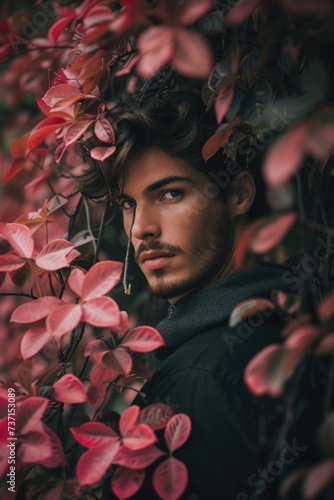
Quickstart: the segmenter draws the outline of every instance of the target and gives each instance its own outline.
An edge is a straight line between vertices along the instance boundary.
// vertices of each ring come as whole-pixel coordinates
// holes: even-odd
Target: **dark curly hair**
[[[171,156],[177,157],[187,161],[197,169],[207,174],[210,180],[218,186],[218,197],[224,201],[227,193],[233,190],[235,184],[233,181],[241,170],[246,168],[250,170],[257,186],[257,195],[250,213],[250,219],[268,212],[269,208],[264,197],[265,189],[260,170],[261,159],[259,154],[250,162],[248,161],[247,146],[243,148],[243,152],[238,154],[235,162],[226,156],[221,149],[205,163],[202,154],[202,149],[207,140],[215,133],[217,126],[214,110],[206,111],[200,95],[190,92],[179,92],[166,93],[160,97],[151,97],[139,105],[132,103],[122,103],[110,111],[110,120],[115,131],[116,139],[116,150],[113,155],[103,161],[92,160],[88,154],[92,148],[102,144],[94,136],[82,143],[81,152],[88,167],[80,174],[76,176],[81,192],[90,199],[108,199],[117,200],[122,190],[124,171],[126,165],[140,151],[151,147],[155,147]]]

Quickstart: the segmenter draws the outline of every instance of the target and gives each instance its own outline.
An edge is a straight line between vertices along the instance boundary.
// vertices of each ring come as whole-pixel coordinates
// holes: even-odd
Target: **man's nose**
[[[135,210],[133,225],[132,226],[132,237],[141,240],[154,239],[160,237],[161,232],[161,228],[158,219],[158,215],[156,211],[151,207],[145,206],[140,207],[138,203]]]

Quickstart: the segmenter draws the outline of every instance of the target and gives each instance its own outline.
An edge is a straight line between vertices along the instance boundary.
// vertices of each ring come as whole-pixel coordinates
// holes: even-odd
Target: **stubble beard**
[[[185,295],[213,280],[224,266],[230,256],[233,242],[230,224],[227,217],[222,221],[217,221],[217,226],[209,238],[204,236],[198,240],[195,251],[195,256],[200,258],[198,267],[192,270],[187,277],[181,280],[167,281],[166,276],[169,270],[159,269],[153,272],[154,278],[148,282],[148,288],[152,294],[162,299],[173,300]]]

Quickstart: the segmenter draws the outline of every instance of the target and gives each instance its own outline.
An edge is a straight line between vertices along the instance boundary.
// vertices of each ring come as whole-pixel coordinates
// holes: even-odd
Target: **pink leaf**
[[[29,229],[25,225],[13,223],[6,223],[0,222],[0,238],[5,239],[20,256],[27,258],[31,258],[33,253],[34,243]]]
[[[43,98],[43,100],[46,104],[52,108],[56,106],[59,102],[66,98],[70,97],[79,100],[84,96],[76,86],[68,84],[61,84],[52,87],[47,91]]]
[[[296,221],[298,215],[294,213],[288,213],[283,215],[272,217],[261,227],[257,231],[250,243],[250,248],[254,253],[261,254],[265,253],[271,250],[279,244],[289,231]]]
[[[258,298],[254,298],[246,300],[238,304],[232,311],[229,320],[229,327],[233,328],[247,317],[251,315],[255,312],[259,312],[266,311],[274,309],[274,304],[270,300],[260,297]]]
[[[165,404],[161,403],[154,403],[149,405],[142,410],[140,412],[137,423],[145,423],[149,425],[153,430],[157,430],[165,428],[168,422],[175,413],[175,411],[169,406]]]
[[[98,352],[109,351],[109,346],[102,340],[93,340],[87,344],[85,348],[84,355],[86,357]]]
[[[60,269],[64,267],[68,267],[68,263],[66,257],[69,253],[74,247],[74,245],[66,240],[61,239],[57,239],[52,241],[43,247],[43,248],[39,254],[36,258],[36,263],[38,267],[51,271]]]
[[[123,267],[123,263],[114,261],[104,261],[96,264],[89,270],[85,277],[83,285],[82,298],[84,300],[100,297],[110,291],[119,281],[121,277]]]
[[[53,337],[57,340],[61,340],[62,336],[76,328],[80,321],[82,316],[82,309],[80,304],[63,304],[51,312],[46,321],[46,325],[52,337]]]
[[[230,24],[240,24],[250,17],[261,2],[263,0],[239,0],[229,13],[227,17],[227,22]]]
[[[48,436],[51,447],[52,453],[43,462],[44,467],[53,468],[57,467],[60,465],[67,465],[65,458],[63,447],[61,442],[57,435],[49,428],[45,425],[43,425],[44,433]]]
[[[181,497],[185,490],[188,480],[188,473],[187,468],[184,463],[174,457],[169,457],[156,468],[153,475],[153,484],[156,492],[162,500],[176,500]]]
[[[156,442],[157,438],[154,432],[148,425],[144,424],[140,424],[133,427],[129,430],[123,438],[123,445],[132,450],[138,450],[146,448]]]
[[[320,337],[323,333],[322,329],[313,325],[309,324],[298,328],[291,333],[285,342],[284,346],[291,349],[298,348],[307,349],[314,341],[316,339]]]
[[[64,31],[68,25],[75,17],[75,13],[74,10],[72,14],[65,17],[60,18],[59,20],[52,25],[48,32],[48,37],[51,41],[55,45],[59,37]]]
[[[334,333],[327,335],[320,341],[315,350],[316,355],[317,354],[322,354],[333,353],[334,351]]]
[[[27,434],[36,430],[42,425],[41,420],[48,404],[48,400],[44,398],[40,397],[29,397],[19,403],[16,418],[16,427],[19,435],[23,435]]]
[[[9,321],[20,323],[30,323],[35,322],[47,316],[53,309],[64,303],[59,298],[52,296],[47,296],[23,304],[15,309]]]
[[[116,147],[115,146],[107,147],[101,146],[97,146],[90,151],[90,157],[94,159],[99,161],[103,161],[104,160],[110,156],[116,151]]]
[[[105,117],[102,117],[96,121],[94,129],[95,134],[99,140],[106,143],[113,144],[115,143],[115,135],[114,130],[111,124]]]
[[[103,423],[99,422],[88,422],[83,424],[79,427],[70,429],[75,439],[83,446],[89,448],[93,448],[98,447],[104,445],[114,446],[119,439],[118,434],[112,429]]]
[[[77,475],[78,479],[81,484],[93,484],[102,479],[105,473],[113,461],[115,455],[119,446],[118,442],[111,446],[109,443],[89,450],[82,455],[79,460],[77,466]]]
[[[296,172],[302,161],[304,156],[304,145],[303,145],[309,130],[308,124],[303,124],[285,133],[277,140],[269,150],[264,161],[264,177],[267,183],[272,187],[279,186],[287,181]]]
[[[164,455],[165,453],[158,449],[156,446],[152,445],[147,448],[139,450],[130,450],[124,446],[120,447],[120,448],[114,458],[113,463],[114,463],[127,467],[131,469],[140,469],[144,468],[148,466],[152,463],[158,458]]]
[[[95,409],[99,408],[101,406],[105,399],[107,390],[107,386],[106,384],[94,385],[91,383],[89,383],[87,389],[87,394],[88,400],[90,405]]]
[[[88,119],[83,116],[79,116],[77,120],[69,127],[65,134],[64,139],[65,145],[66,147],[78,140],[83,135],[93,122],[93,120],[92,119]]]
[[[102,359],[102,363],[108,368],[110,372],[113,376],[120,375],[127,375],[130,373],[132,366],[132,359],[130,355],[125,351],[116,349],[109,352],[104,355]]]
[[[6,272],[11,272],[19,269],[25,265],[25,261],[19,256],[13,252],[9,252],[9,253],[1,255],[0,256],[0,271],[5,273]]]
[[[234,89],[233,89],[232,85],[226,85],[226,86],[222,88],[219,92],[217,97],[215,101],[215,111],[218,125],[219,124],[220,124],[228,111],[232,101],[234,93]]]
[[[117,328],[120,322],[118,305],[112,298],[105,296],[96,298],[87,301],[82,304],[82,309],[83,313],[82,320],[94,326],[100,327],[104,327]]]
[[[303,483],[303,491],[305,499],[313,499],[324,487],[328,485],[330,481],[334,478],[334,459],[329,459],[322,462],[313,468],[306,476]]]
[[[41,350],[48,341],[50,341],[50,334],[45,325],[35,326],[29,329],[23,336],[20,345],[20,349],[21,355],[24,360],[31,357]]]
[[[174,32],[174,52],[172,58],[172,64],[176,71],[191,78],[199,78],[204,79],[209,75],[213,65],[213,60],[211,50],[208,42],[201,37],[198,33],[188,31],[178,27]]]
[[[87,397],[84,386],[79,378],[71,374],[67,374],[53,384],[53,398],[58,401],[66,403],[82,403],[87,401]]]
[[[47,459],[52,454],[51,444],[48,438],[48,436],[41,432],[31,431],[25,438],[18,450],[17,459],[25,463],[36,463],[43,464],[45,459]]]
[[[122,347],[127,347],[132,350],[136,352],[149,352],[165,344],[165,343],[159,332],[153,328],[148,326],[143,327],[138,327],[129,331],[124,337],[121,343]]]
[[[171,28],[166,26],[153,26],[145,30],[138,40],[137,46],[141,54],[137,67],[137,72],[145,78],[149,77],[156,73],[160,69],[170,60],[173,54],[173,32]]]
[[[124,411],[120,418],[119,424],[120,432],[123,436],[135,425],[139,414],[139,406],[135,405],[132,405]]]
[[[184,7],[183,11],[178,16],[178,22],[181,24],[192,24],[198,19],[202,18],[206,13],[212,6],[212,0],[189,0],[183,3]]]
[[[75,293],[79,296],[81,296],[82,292],[82,288],[84,280],[86,274],[82,269],[76,268],[72,270],[70,275],[68,279],[68,284],[74,293]]]
[[[191,431],[191,421],[188,415],[180,413],[175,415],[171,418],[167,424],[165,431],[165,439],[168,447],[171,452],[180,447],[185,443],[188,438]]]
[[[114,471],[112,475],[111,486],[114,493],[118,498],[120,500],[126,499],[132,496],[139,490],[143,483],[145,478],[145,471],[142,469],[133,470],[125,467],[120,466]]]
[[[37,147],[46,139],[53,133],[64,126],[65,118],[53,117],[52,118],[48,118],[44,120],[31,132],[28,143],[28,147],[27,152],[28,154]]]

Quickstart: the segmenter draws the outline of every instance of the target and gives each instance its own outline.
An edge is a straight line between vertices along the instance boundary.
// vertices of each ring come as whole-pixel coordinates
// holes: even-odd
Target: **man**
[[[262,315],[255,325],[246,321],[234,328],[228,328],[228,319],[233,308],[242,301],[252,297],[269,297],[273,289],[289,290],[282,280],[284,269],[278,266],[261,265],[249,260],[245,269],[236,271],[233,257],[233,251],[254,207],[256,188],[251,172],[237,163],[228,164],[228,159],[219,151],[206,165],[201,154],[204,143],[214,130],[214,123],[204,112],[198,99],[191,97],[188,101],[175,103],[168,95],[163,101],[146,103],[139,108],[132,107],[113,111],[113,121],[116,131],[116,153],[109,164],[93,165],[82,180],[82,190],[90,196],[104,196],[111,190],[123,213],[125,230],[132,243],[136,262],[144,274],[152,294],[170,301],[169,315],[156,326],[167,344],[155,353],[161,363],[142,390],[146,395],[144,399],[137,397],[134,402],[142,407],[155,402],[162,402],[172,405],[176,411],[188,414],[192,422],[192,431],[189,439],[175,454],[188,468],[189,484],[182,498],[190,500],[246,500],[253,494],[261,498],[274,498],[270,492],[277,491],[278,479],[268,475],[265,466],[276,439],[281,419],[280,401],[251,395],[243,380],[243,373],[248,361],[265,346],[281,341],[280,332],[283,323],[275,313]],[[159,497],[153,492],[150,474],[145,485],[135,497],[150,500]]]

